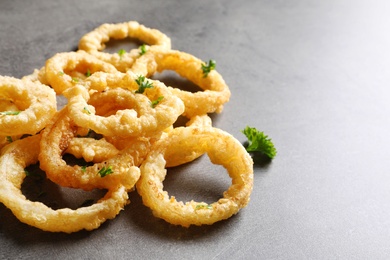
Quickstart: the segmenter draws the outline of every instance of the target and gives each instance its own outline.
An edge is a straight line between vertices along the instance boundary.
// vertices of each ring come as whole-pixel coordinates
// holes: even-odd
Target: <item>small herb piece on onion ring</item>
[[[207,77],[210,72],[216,68],[216,64],[215,60],[210,59],[208,63],[203,63],[201,64],[201,68],[203,72],[203,77]]]

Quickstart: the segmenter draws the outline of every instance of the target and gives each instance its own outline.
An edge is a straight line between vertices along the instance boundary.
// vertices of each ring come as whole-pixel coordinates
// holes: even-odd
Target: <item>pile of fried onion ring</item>
[[[208,225],[229,218],[248,204],[253,187],[253,161],[241,143],[230,134],[213,126],[208,114],[221,112],[225,103],[229,101],[230,91],[223,78],[215,69],[215,62],[204,62],[190,54],[171,49],[171,39],[159,30],[148,28],[134,21],[115,24],[104,24],[83,36],[79,42],[79,50],[55,54],[39,69],[20,79],[0,75],[0,201],[22,222],[45,231],[70,233],[79,231],[96,229],[106,220],[115,218],[129,202],[128,193],[136,190],[142,198],[143,203],[152,210],[153,215],[175,225],[186,227],[193,225]],[[195,201],[181,202],[163,190],[163,182],[167,173],[167,168],[189,163],[206,153],[212,163],[223,166],[232,180],[231,186],[225,191],[220,199],[210,204]],[[75,209],[66,208],[54,209],[39,201],[32,201],[23,194],[21,187],[27,175],[27,167],[37,164],[49,180],[62,187],[84,190],[103,189],[108,192],[95,203]],[[200,89],[194,92],[168,85],[152,76],[165,70],[171,70]],[[122,40],[128,38],[144,43],[132,49],[114,53],[104,52],[105,44],[111,40]],[[71,164],[63,158],[66,153],[82,160],[85,164]],[[180,117],[188,119],[185,125],[175,126]],[[67,103],[61,107],[56,104],[60,97]]]

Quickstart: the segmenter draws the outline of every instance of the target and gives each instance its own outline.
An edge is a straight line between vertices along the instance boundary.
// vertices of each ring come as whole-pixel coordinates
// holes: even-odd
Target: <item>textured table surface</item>
[[[389,162],[390,132],[390,62],[389,1],[347,0],[312,1],[306,0],[284,1],[204,1],[156,1],[128,1],[122,0],[100,1],[42,1],[0,0],[0,75],[19,78],[44,65],[45,61],[56,53],[75,50],[81,36],[103,23],[114,23],[135,20],[149,27],[159,29],[172,39],[172,48],[190,53],[203,60],[216,59],[218,69],[231,89],[232,96],[221,114],[213,115],[213,125],[230,133],[244,144],[245,138],[240,131],[248,124],[262,130],[272,138],[279,153],[272,162],[256,161],[254,168],[254,188],[249,205],[229,220],[210,226],[183,228],[173,226],[153,217],[136,192],[130,193],[131,202],[119,216],[91,232],[79,232],[71,235],[47,233],[20,223],[5,206],[0,205],[0,259],[11,259],[217,259],[386,259],[390,254],[390,166]],[[183,199],[216,200],[229,185],[229,179],[225,173],[202,159],[190,166],[169,172],[165,185],[169,193]]]

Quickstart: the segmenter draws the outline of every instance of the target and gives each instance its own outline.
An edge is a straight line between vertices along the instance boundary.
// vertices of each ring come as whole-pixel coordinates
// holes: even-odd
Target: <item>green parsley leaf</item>
[[[8,143],[12,143],[13,141],[12,137],[10,136],[6,136],[6,139]]]
[[[86,172],[86,170],[87,166],[83,165],[85,166],[81,166],[81,170],[82,172]]]
[[[195,208],[195,210],[204,209],[213,209],[212,205],[206,204],[198,204]]]
[[[90,115],[91,113],[89,109],[87,108],[89,107],[85,107],[83,108],[83,112],[84,112]]]
[[[248,143],[249,143],[248,147],[245,149],[249,152],[259,152],[266,155],[267,156],[271,159],[275,157],[277,152],[272,141],[268,136],[254,128],[247,126],[244,130],[240,131],[248,138]]]
[[[58,74],[59,75],[61,76],[65,74],[63,71],[59,71]]]
[[[1,113],[0,111],[0,115],[17,115],[21,112],[19,111],[2,111]]]
[[[72,77],[72,82],[74,83],[78,83],[79,81],[79,79],[75,77]]]
[[[203,72],[203,77],[207,77],[209,73],[213,70],[215,70],[216,66],[216,61],[211,59],[210,61],[209,59],[209,63],[205,63],[201,64],[201,68]]]
[[[152,109],[153,108],[155,108],[164,97],[165,96],[161,96],[159,97],[155,100],[151,102]]]
[[[146,46],[147,45],[143,44],[139,47],[140,51],[139,53],[142,57],[142,55],[146,54],[147,51]]]
[[[139,87],[139,89],[134,93],[140,93],[140,94],[144,93],[145,89],[147,88],[151,88],[153,87],[152,83],[146,80],[145,76],[140,75],[136,80],[135,80]]]
[[[90,77],[91,75],[91,73],[89,69],[88,68],[85,74],[86,77]]]
[[[98,171],[98,174],[102,177],[104,177],[108,175],[113,173],[112,166],[108,166],[106,169],[105,165],[103,168]]]
[[[118,52],[118,54],[120,57],[121,60],[123,56],[125,53],[126,55],[126,50],[122,49],[121,48]]]

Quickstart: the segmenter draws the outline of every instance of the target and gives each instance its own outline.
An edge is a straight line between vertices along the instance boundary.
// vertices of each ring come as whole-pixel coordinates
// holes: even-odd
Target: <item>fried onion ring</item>
[[[45,76],[47,81],[51,87],[55,90],[57,94],[61,94],[67,89],[72,87],[76,84],[81,84],[89,76],[98,71],[113,73],[117,71],[114,66],[99,59],[94,56],[82,51],[72,52],[59,53],[55,55],[51,58],[46,61],[45,72]]]
[[[123,185],[111,186],[105,196],[96,203],[87,207],[82,207],[75,210],[65,208],[54,210],[40,202],[34,202],[27,199],[22,193],[20,189],[26,175],[24,170],[27,166],[37,163],[40,146],[40,141],[41,135],[34,135],[14,142],[5,148],[2,152],[0,159],[0,201],[13,212],[14,215],[22,222],[45,231],[72,233],[83,229],[92,230],[97,228],[108,219],[112,219],[129,203],[127,190]]]
[[[122,88],[132,90],[134,91],[138,89],[138,85],[134,84],[135,79],[136,77],[134,73],[129,71],[126,73],[118,72],[114,73],[110,73],[98,72],[92,75],[86,79],[85,83],[88,89],[94,90],[98,92],[102,92],[108,89],[113,88]]]
[[[184,110],[183,102],[175,96],[171,95],[164,84],[158,81],[151,81],[154,87],[146,89],[143,94],[135,93],[132,91],[120,88],[108,89],[104,92],[94,93],[88,101],[88,94],[84,88],[77,85],[63,94],[69,98],[68,103],[70,115],[77,125],[93,130],[98,133],[107,136],[116,136],[123,137],[153,135],[162,131],[173,124]],[[95,113],[96,111],[95,106],[102,103],[111,106],[112,103],[127,109],[120,109],[114,114],[106,117]],[[134,79],[128,82],[128,89],[137,89],[138,86]],[[156,106],[152,107],[152,101],[156,100],[160,97],[164,97]]]
[[[173,150],[169,149],[165,151],[164,158],[166,162],[166,168],[178,166],[192,161],[204,154],[204,151],[194,149],[194,150],[190,151],[187,153],[179,153],[172,149]],[[190,119],[186,124],[187,129],[188,128],[201,128],[212,127],[212,122],[210,117],[206,115],[201,115],[203,116],[195,116]],[[172,131],[178,131],[174,129],[173,129]],[[164,135],[165,138],[168,135]]]
[[[122,55],[116,53],[112,54],[101,51],[105,49],[105,43],[111,39],[115,39],[119,40],[127,38],[132,38],[137,39],[151,46],[155,45],[170,49],[171,47],[171,41],[169,37],[158,30],[149,28],[142,25],[135,21],[130,21],[130,22],[114,24],[103,24],[97,28],[82,37],[79,42],[79,50],[83,50],[97,57],[102,60],[112,64],[121,72],[125,72],[130,69],[135,59],[140,56],[138,48],[131,50]]]
[[[82,158],[87,162],[102,162],[117,155],[119,151],[114,145],[108,142],[104,139],[97,140],[92,138],[74,138],[70,140],[70,141],[65,153],[71,154],[79,159]]]
[[[1,111],[0,116],[0,135],[6,136],[10,136],[26,134],[35,134],[44,128],[57,111],[56,104],[56,96],[54,91],[47,86],[40,83],[26,80],[22,80],[10,77],[0,76],[0,99],[11,101],[16,106],[17,110],[15,111]]]
[[[86,190],[91,190],[95,188],[108,188],[121,184],[130,190],[138,179],[140,174],[138,167],[134,166],[137,160],[141,160],[149,150],[147,146],[140,150],[140,158],[136,158],[125,150],[120,151],[117,155],[106,160],[88,167],[84,167],[77,165],[72,166],[67,164],[65,160],[62,159],[62,155],[69,145],[70,140],[73,138],[77,130],[77,126],[69,116],[67,112],[67,106],[59,112],[59,113],[54,121],[44,129],[41,142],[41,151],[39,155],[40,168],[45,171],[48,178],[52,181],[64,187],[78,188]],[[108,169],[110,166],[112,173],[103,177],[98,173],[103,169]],[[145,154],[141,154],[142,150]]]
[[[210,113],[220,113],[222,110],[225,103],[229,101],[231,93],[222,76],[217,71],[213,70],[209,73],[207,77],[203,76],[202,66],[203,62],[199,59],[190,54],[174,50],[168,50],[157,47],[151,47],[148,52],[136,60],[131,69],[135,74],[140,74],[149,77],[157,72],[161,72],[165,70],[171,70],[177,73],[182,77],[187,79],[204,90],[193,93],[177,88],[169,87],[170,91],[184,102],[185,106],[185,110],[184,115],[188,117]]]
[[[233,136],[219,129],[210,127],[202,128],[181,127],[173,130],[168,137],[156,142],[152,150],[140,167],[141,171],[141,177],[136,185],[137,190],[142,197],[143,203],[150,208],[155,216],[163,219],[172,224],[187,227],[191,225],[195,225],[212,224],[216,222],[230,217],[247,205],[253,186],[253,163],[252,159],[240,142],[236,140]],[[174,153],[192,153],[193,150],[200,152],[207,153],[212,163],[222,165],[228,171],[229,175],[232,179],[232,184],[219,200],[209,205],[203,202],[190,201],[185,203],[177,201],[174,197],[170,197],[167,192],[163,190],[163,181],[166,175],[165,167],[166,163],[164,157],[167,152]]]

